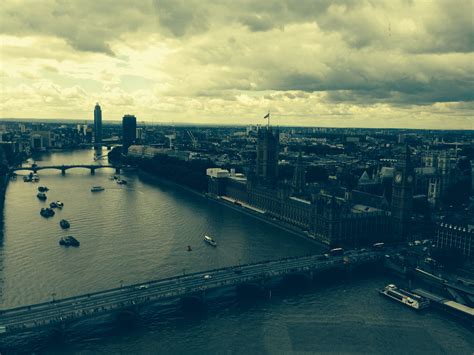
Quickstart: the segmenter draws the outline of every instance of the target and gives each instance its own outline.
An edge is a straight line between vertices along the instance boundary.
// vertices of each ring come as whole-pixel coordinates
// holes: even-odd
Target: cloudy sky
[[[438,128],[459,128],[474,129],[474,56],[473,1],[389,0],[318,0],[212,0],[45,0],[41,1],[3,0],[0,7],[1,79],[0,117],[22,117],[91,119],[95,101],[100,102],[105,120],[117,120],[127,113],[135,114],[139,121],[160,122],[188,122],[230,124],[262,123],[264,114],[269,110],[274,123],[284,125]]]

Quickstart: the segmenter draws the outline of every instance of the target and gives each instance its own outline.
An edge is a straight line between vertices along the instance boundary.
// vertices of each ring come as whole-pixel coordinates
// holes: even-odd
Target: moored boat
[[[63,237],[59,240],[59,244],[62,246],[66,246],[66,247],[70,246],[77,247],[81,244],[80,243],[77,239],[72,236],[66,236],[68,237]]]
[[[54,216],[55,214],[54,210],[53,210],[50,208],[42,208],[40,212],[40,215],[46,218],[48,218]]]
[[[47,197],[45,193],[44,192],[40,192],[37,194],[37,198],[43,201],[47,199]]]
[[[105,188],[101,186],[94,186],[91,188],[91,192],[97,192],[105,190]]]
[[[46,192],[50,190],[45,186],[39,186],[38,189],[39,192]]]
[[[379,290],[379,294],[383,295],[391,299],[401,303],[413,309],[418,310],[426,309],[429,305],[429,300],[426,298],[415,294],[405,290],[399,288],[393,284],[388,284],[384,289]]]
[[[60,201],[56,201],[56,204],[58,208],[63,208],[64,204],[64,203]]]
[[[210,237],[206,235],[204,237],[204,241],[210,245],[216,247],[217,245],[216,241],[214,240]]]
[[[57,208],[58,207],[56,201],[55,203],[54,201],[50,203],[50,208]]]
[[[59,224],[60,224],[61,228],[66,229],[68,229],[70,227],[70,223],[67,220],[63,219],[62,219]]]

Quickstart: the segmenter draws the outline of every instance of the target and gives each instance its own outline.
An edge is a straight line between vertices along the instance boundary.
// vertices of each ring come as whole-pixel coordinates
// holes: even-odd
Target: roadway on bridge
[[[365,252],[355,255],[351,255],[349,259],[341,257],[332,257],[328,259],[317,255],[263,262],[196,273],[143,283],[54,301],[0,311],[0,326],[6,326],[7,331],[29,328],[95,315],[116,309],[124,309],[140,304],[171,297],[180,296],[223,286],[241,284],[299,272],[317,271],[331,268],[348,262],[355,264],[375,260],[382,257],[381,253],[373,252]]]

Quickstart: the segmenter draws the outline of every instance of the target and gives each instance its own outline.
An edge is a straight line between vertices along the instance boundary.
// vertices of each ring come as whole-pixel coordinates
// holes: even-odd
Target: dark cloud
[[[269,17],[264,17],[257,15],[246,15],[240,17],[240,21],[243,25],[247,26],[250,30],[254,32],[265,31],[271,30],[275,25],[271,20]]]
[[[156,12],[160,25],[171,32],[174,36],[181,37],[187,34],[194,34],[205,31],[207,28],[208,15],[205,6],[198,1],[188,0],[154,0]]]

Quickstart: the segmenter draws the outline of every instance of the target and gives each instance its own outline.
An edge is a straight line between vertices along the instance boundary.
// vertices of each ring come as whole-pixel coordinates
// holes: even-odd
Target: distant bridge
[[[110,165],[88,164],[74,164],[70,165],[60,165],[40,166],[36,165],[11,168],[9,172],[24,171],[31,171],[35,173],[41,170],[52,169],[60,170],[63,175],[65,175],[66,171],[70,169],[77,168],[84,168],[90,170],[91,174],[95,174],[95,170],[103,168],[111,168],[115,169],[116,173],[119,174],[121,170],[121,166],[117,165]]]
[[[63,299],[10,309],[0,310],[0,333],[9,334],[37,328],[51,327],[63,331],[71,322],[88,317],[93,317],[107,313],[138,313],[142,305],[165,299],[191,297],[201,300],[205,299],[207,291],[227,286],[249,285],[262,289],[269,289],[270,280],[296,274],[311,279],[316,278],[317,273],[326,270],[348,269],[362,265],[380,261],[384,253],[376,252],[364,252],[344,257],[325,257],[316,255],[281,259],[223,268],[162,279]]]

